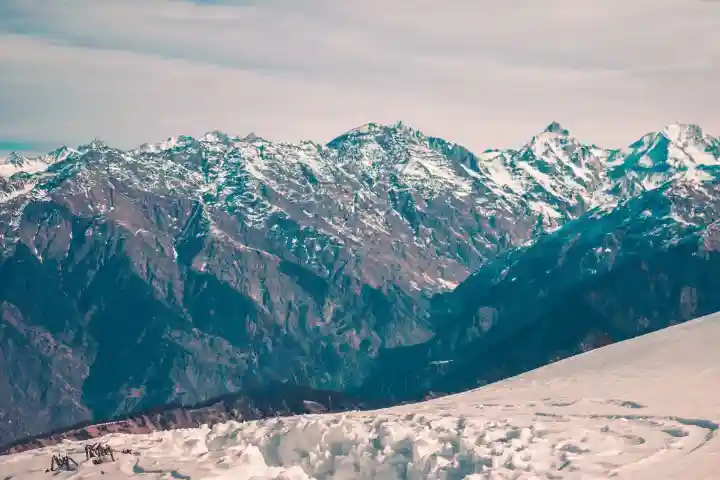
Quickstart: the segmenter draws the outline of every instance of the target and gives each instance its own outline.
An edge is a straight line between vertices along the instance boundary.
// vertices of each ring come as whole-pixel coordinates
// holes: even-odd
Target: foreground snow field
[[[720,441],[716,436],[720,415],[720,313],[697,320],[584,354],[487,387],[418,404],[370,412],[306,416],[241,423],[230,422],[213,427],[162,432],[145,435],[112,434],[104,439],[117,451],[133,448],[133,455],[118,454],[116,462],[97,465],[84,461],[84,442],[74,442],[0,458],[0,479],[47,478],[51,454],[68,453],[81,465],[76,472],[52,474],[60,478],[123,478],[132,477],[176,479],[404,479],[593,479],[618,478],[639,479],[720,479]]]

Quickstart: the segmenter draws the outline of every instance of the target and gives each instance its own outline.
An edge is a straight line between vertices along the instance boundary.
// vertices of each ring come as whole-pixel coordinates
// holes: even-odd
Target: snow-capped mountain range
[[[212,131],[198,138],[183,136],[125,151],[113,149],[98,141],[72,149],[64,147],[34,159],[12,154],[0,167],[4,182],[1,200],[6,202],[17,196],[41,201],[52,187],[65,179],[73,179],[67,193],[79,194],[90,189],[99,178],[114,179],[136,189],[155,193],[172,192],[202,199],[204,204],[239,215],[247,227],[265,228],[274,216],[299,217],[302,225],[344,242],[364,243],[363,237],[371,232],[381,236],[391,233],[387,214],[398,218],[413,233],[415,243],[422,247],[424,240],[433,236],[434,224],[428,213],[446,206],[450,210],[461,208],[484,218],[474,223],[496,222],[516,224],[482,229],[497,233],[469,235],[474,256],[481,258],[503,246],[516,245],[555,228],[595,207],[607,207],[680,176],[708,181],[720,163],[720,141],[704,133],[697,125],[673,124],[656,133],[647,134],[625,149],[607,149],[581,143],[555,121],[520,150],[487,150],[476,156],[459,145],[430,137],[400,122],[390,126],[372,123],[358,127],[324,145],[311,142],[297,144],[269,142],[253,134],[242,138]],[[336,205],[339,211],[334,218],[313,219],[313,211],[326,202]],[[431,276],[453,282],[452,272]],[[519,223],[529,228],[512,228]]]
[[[519,150],[489,150],[475,155],[460,145],[426,135],[400,122],[394,125],[366,124],[325,143],[275,143],[253,135],[240,138],[214,131],[197,138],[183,136],[129,150],[115,149],[99,141],[33,158],[12,154],[0,167],[0,352],[8,369],[0,378],[0,412],[0,440],[5,441],[71,423],[104,418],[173,401],[192,403],[249,386],[285,382],[337,389],[361,389],[387,352],[430,349],[412,360],[440,362],[453,355],[465,331],[491,331],[496,323],[513,324],[517,316],[492,316],[482,303],[492,290],[501,301],[532,304],[550,288],[553,300],[561,297],[565,287],[614,270],[616,261],[587,266],[590,249],[614,258],[619,250],[668,249],[687,232],[712,231],[715,214],[715,181],[720,161],[720,142],[692,125],[671,125],[619,150],[583,144],[554,122]],[[632,239],[664,239],[654,243],[607,242],[607,236],[633,227]],[[459,301],[451,316],[434,295],[452,290],[447,298]],[[558,287],[531,281],[544,275]],[[552,354],[573,353],[575,343]],[[446,329],[450,317],[457,327]]]

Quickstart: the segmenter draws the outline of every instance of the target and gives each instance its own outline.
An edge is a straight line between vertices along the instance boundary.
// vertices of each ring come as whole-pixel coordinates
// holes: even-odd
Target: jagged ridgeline
[[[238,139],[216,131],[197,138],[185,136],[124,151],[98,141],[34,158],[12,155],[0,168],[0,443],[83,421],[107,418],[171,402],[192,404],[225,393],[284,382],[403,399],[434,389],[455,390],[600,343],[654,328],[713,307],[706,268],[712,261],[715,183],[720,143],[693,125],[672,125],[623,149],[607,149],[581,143],[555,122],[518,150],[489,150],[478,154],[400,123],[391,126],[367,124],[326,143],[275,143],[253,135]],[[597,303],[593,320],[551,348],[536,341],[537,356],[498,367],[490,351],[517,351],[511,341],[522,330],[529,341],[553,334],[557,311],[581,326],[586,319],[572,313],[587,296]],[[631,288],[652,284],[650,298],[630,294],[619,307],[610,303],[615,288]],[[685,276],[664,270],[666,253]],[[377,382],[385,378],[417,379],[428,373],[426,381]]]

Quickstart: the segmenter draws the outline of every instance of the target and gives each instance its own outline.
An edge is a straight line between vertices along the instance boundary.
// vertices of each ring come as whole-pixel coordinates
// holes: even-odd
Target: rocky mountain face
[[[713,188],[720,143],[694,126],[672,125],[619,151],[581,143],[555,122],[519,150],[490,150],[478,154],[400,123],[390,126],[367,124],[326,143],[277,144],[253,135],[238,139],[216,131],[197,138],[184,136],[123,152],[97,141],[73,149],[64,147],[36,159],[14,155],[0,166],[0,443],[78,422],[104,419],[170,402],[195,403],[223,394],[282,382],[409,399],[425,388],[451,390],[514,372],[475,357],[507,346],[519,335],[542,351],[530,360],[513,360],[518,368],[588,347],[604,333],[614,340],[622,335],[597,327],[577,328],[566,343],[547,349],[532,328],[555,332],[554,308],[571,318],[584,289],[595,282],[610,282],[587,294],[599,305],[626,312],[613,317],[628,335],[713,308],[689,279],[680,317],[670,311],[639,316],[637,303],[612,306],[611,274],[632,282],[620,269],[635,265],[636,282],[646,282],[655,255],[682,250],[711,230]],[[391,379],[425,376],[428,368],[436,369],[415,388]],[[681,240],[677,245],[660,240],[661,231]]]
[[[434,299],[431,323],[437,334],[429,341],[420,345],[383,351],[376,363],[377,375],[371,374],[360,392],[367,396],[393,401],[404,401],[466,390],[525,372],[563,358],[699,317],[720,310],[720,193],[720,168],[706,169],[713,177],[681,175],[673,180],[621,203],[612,209],[595,209],[527,246],[512,250],[484,264],[453,292],[439,295]]]

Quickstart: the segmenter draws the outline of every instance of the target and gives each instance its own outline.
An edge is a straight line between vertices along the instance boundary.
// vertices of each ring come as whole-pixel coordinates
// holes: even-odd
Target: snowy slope
[[[720,422],[720,349],[716,348],[720,332],[720,313],[586,353],[487,387],[418,404],[400,406],[380,411],[294,417],[239,424],[232,422],[201,428],[133,436],[114,434],[105,438],[115,449],[132,448],[134,453],[100,466],[82,462],[84,443],[67,443],[53,450],[43,449],[0,458],[0,474],[15,480],[42,478],[52,452],[69,452],[80,464],[79,472],[57,474],[61,478],[100,478],[125,478],[136,475],[146,478],[238,479],[261,478],[294,479],[425,479],[574,479],[674,479],[695,480],[717,478],[720,450],[716,433]]]

